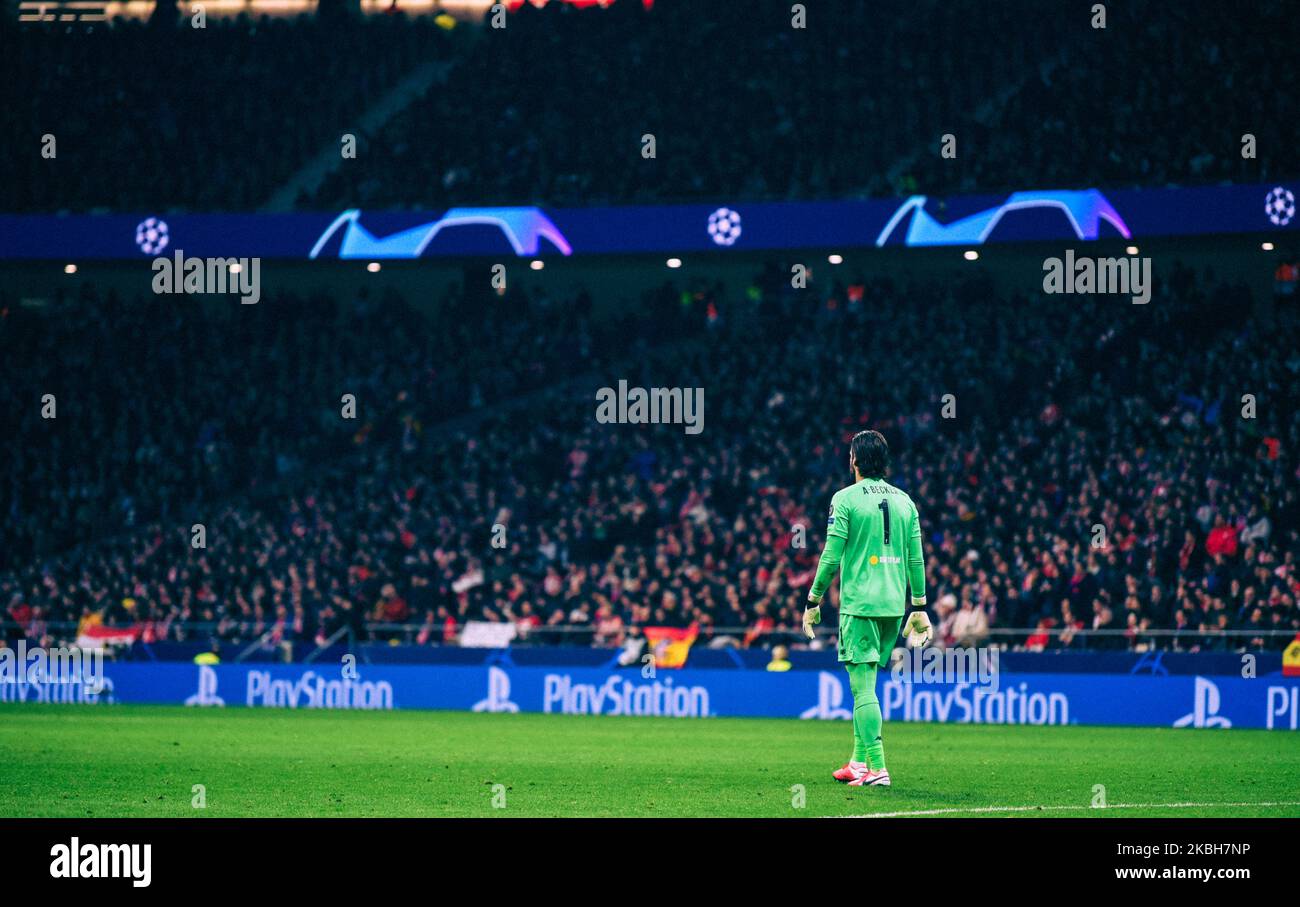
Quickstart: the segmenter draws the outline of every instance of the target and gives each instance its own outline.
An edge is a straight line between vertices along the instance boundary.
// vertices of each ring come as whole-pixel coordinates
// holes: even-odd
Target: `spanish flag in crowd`
[[[128,646],[136,640],[138,633],[138,627],[111,627],[103,625],[102,622],[84,622],[77,636],[77,647],[83,650],[101,649],[114,646]]]
[[[694,623],[686,628],[654,627],[644,627],[643,631],[656,667],[679,668],[685,664],[691,647],[698,635],[698,625]]]
[[[1300,676],[1300,634],[1297,634],[1296,638],[1284,649],[1282,659],[1282,672],[1284,676]]]

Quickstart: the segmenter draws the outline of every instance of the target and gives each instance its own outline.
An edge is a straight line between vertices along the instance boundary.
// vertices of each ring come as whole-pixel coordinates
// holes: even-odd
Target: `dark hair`
[[[864,478],[883,478],[889,471],[889,447],[884,437],[879,431],[865,430],[854,435],[851,444],[851,458],[859,474]]]

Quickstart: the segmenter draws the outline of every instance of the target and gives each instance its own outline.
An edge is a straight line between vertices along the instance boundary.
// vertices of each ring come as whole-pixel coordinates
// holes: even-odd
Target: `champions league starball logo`
[[[147,255],[156,255],[169,245],[169,233],[167,223],[155,217],[149,217],[136,226],[135,242],[142,252]]]
[[[709,235],[714,243],[721,246],[732,246],[740,236],[742,231],[740,214],[723,206],[716,210],[709,216],[707,229]]]
[[[1272,189],[1266,197],[1265,212],[1270,222],[1275,226],[1285,226],[1289,224],[1295,215],[1295,198],[1292,192],[1284,187],[1279,186]]]

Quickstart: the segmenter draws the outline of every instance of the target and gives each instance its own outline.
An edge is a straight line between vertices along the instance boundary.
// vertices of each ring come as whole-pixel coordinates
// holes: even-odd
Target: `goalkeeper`
[[[838,567],[841,574],[838,657],[848,670],[853,698],[854,751],[849,762],[833,774],[834,779],[855,786],[890,786],[890,778],[885,766],[882,738],[882,713],[876,690],[877,670],[886,662],[903,626],[913,644],[924,645],[933,634],[925,609],[925,571],[918,512],[909,495],[884,481],[889,462],[888,444],[878,431],[861,431],[851,439],[850,464],[856,483],[838,491],[832,498],[826,540],[804,614],[802,627],[810,640],[815,636],[813,626],[820,622],[820,605]],[[919,608],[904,621],[909,584],[912,605]]]

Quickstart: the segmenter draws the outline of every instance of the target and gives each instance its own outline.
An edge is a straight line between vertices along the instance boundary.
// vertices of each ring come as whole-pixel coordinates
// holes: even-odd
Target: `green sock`
[[[848,668],[854,701],[853,719],[854,731],[854,761],[867,762],[873,770],[883,770],[885,766],[882,737],[883,718],[876,690],[877,664],[848,664]]]
[[[859,731],[859,723],[855,709],[854,717],[852,722],[853,728],[853,739],[854,743],[851,761],[856,762],[865,762],[867,758],[866,752],[866,744]]]

